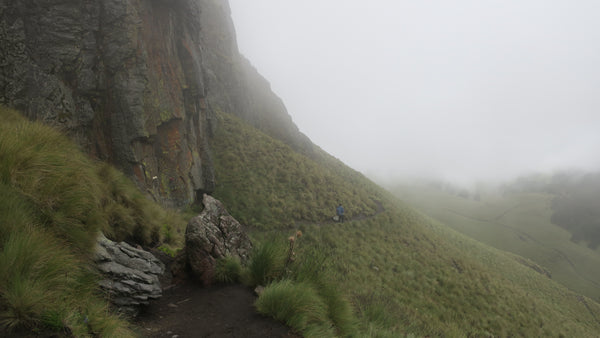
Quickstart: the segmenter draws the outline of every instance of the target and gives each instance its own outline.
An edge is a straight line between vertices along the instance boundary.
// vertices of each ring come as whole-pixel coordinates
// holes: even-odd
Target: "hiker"
[[[340,204],[339,204],[336,209],[336,213],[338,217],[338,222],[344,223],[344,209],[342,205]]]

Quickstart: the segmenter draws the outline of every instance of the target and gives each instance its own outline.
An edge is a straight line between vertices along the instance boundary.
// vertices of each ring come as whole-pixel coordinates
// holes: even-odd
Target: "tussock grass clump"
[[[266,241],[259,245],[255,253],[259,254],[261,265],[260,276],[270,276],[262,279],[264,283],[258,283],[267,286],[255,304],[259,312],[273,317],[284,322],[308,337],[346,336],[356,332],[357,324],[351,304],[343,295],[337,286],[329,280],[326,251],[320,248],[313,247],[297,252],[302,232],[298,230],[295,235],[290,236],[287,240],[289,245],[286,250],[284,245],[285,239],[281,238]],[[255,257],[251,257],[251,262],[255,261]]]
[[[242,267],[240,261],[236,257],[227,256],[216,261],[215,278],[216,280],[221,283],[229,284],[238,282],[240,279],[242,271]]]
[[[99,208],[101,192],[99,183],[92,163],[65,137],[48,127],[18,118],[18,113],[2,109],[1,116],[13,115],[8,119],[13,123],[3,123],[0,128],[0,182],[12,187],[36,209],[36,218],[41,225],[80,250],[86,251],[93,245],[95,233],[104,225],[103,216]]]
[[[0,178],[0,334],[17,330],[48,330],[76,336],[133,336],[127,323],[109,311],[106,301],[98,297],[97,282],[98,276],[89,269],[90,259],[99,231],[103,231],[109,238],[119,241],[128,240],[144,245],[160,243],[160,228],[169,225],[175,230],[170,242],[177,243],[180,230],[186,223],[172,213],[168,213],[144,197],[126,177],[110,166],[92,161],[67,138],[50,127],[28,121],[12,110],[0,107]]]
[[[272,239],[264,242],[253,249],[248,266],[248,284],[255,285],[266,285],[275,280],[279,279],[283,276],[286,259],[286,248],[283,241]]]
[[[109,312],[105,301],[99,298],[96,293],[97,276],[87,269],[84,261],[77,257],[59,240],[42,230],[31,227],[25,227],[20,230],[13,230],[3,242],[2,250],[0,252],[0,313],[0,332],[7,331],[43,328],[58,332],[70,332],[75,336],[84,336],[92,332],[100,332],[109,336],[117,332],[122,336],[132,336],[128,323]],[[101,307],[104,311],[93,311]]]
[[[332,322],[328,320],[327,312],[327,306],[313,286],[307,283],[284,280],[275,282],[267,286],[256,302],[255,305],[259,312],[263,314],[272,316],[276,319],[284,322],[291,327],[301,332],[307,337],[331,337],[335,336]]]
[[[184,223],[173,214],[168,215],[166,211],[145,197],[131,181],[113,167],[107,164],[100,164],[98,170],[98,176],[102,182],[103,196],[101,203],[102,209],[107,219],[103,230],[108,237],[121,241],[128,240],[145,245],[157,244],[160,240],[161,227],[173,227],[171,222]],[[169,242],[173,241],[172,231],[169,235]]]
[[[332,323],[338,336],[347,336],[357,331],[357,322],[352,305],[343,293],[339,286],[336,282],[334,277],[335,273],[331,268],[328,252],[326,248],[315,245],[307,248],[303,250],[299,250],[294,263],[290,267],[290,278],[301,283],[306,283],[313,286],[319,297],[326,305],[327,312],[326,316]]]

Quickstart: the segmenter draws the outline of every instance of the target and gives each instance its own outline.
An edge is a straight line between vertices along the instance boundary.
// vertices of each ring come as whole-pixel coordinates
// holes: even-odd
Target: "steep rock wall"
[[[113,163],[136,181],[139,186],[164,205],[181,207],[215,188],[214,173],[208,141],[216,125],[215,111],[220,110],[238,115],[257,127],[299,149],[311,150],[313,144],[297,130],[280,99],[272,92],[268,83],[238,52],[228,1],[215,0],[0,0],[0,103],[22,110],[29,118],[43,121],[67,133],[94,157]]]
[[[199,0],[202,9],[200,19],[202,30],[200,35],[204,49],[204,61],[208,65],[209,95],[211,105],[216,109],[235,114],[269,135],[285,142],[297,150],[307,154],[312,154],[314,145],[305,135],[301,133],[293,122],[282,100],[272,91],[269,83],[238,50],[233,22],[231,20],[230,11],[228,1]]]

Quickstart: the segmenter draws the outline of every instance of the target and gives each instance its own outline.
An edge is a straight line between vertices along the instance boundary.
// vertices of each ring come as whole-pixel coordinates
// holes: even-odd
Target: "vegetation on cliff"
[[[109,312],[107,303],[98,292],[96,273],[90,269],[90,260],[99,230],[118,242],[125,240],[145,245],[156,244],[161,241],[161,231],[168,225],[174,228],[181,228],[182,218],[174,213],[168,213],[144,197],[130,180],[110,166],[90,160],[67,138],[48,126],[27,121],[14,111],[0,107],[0,176],[0,330],[31,329],[47,329],[66,332],[75,336],[97,335],[106,336],[121,336],[132,335],[127,322]]]

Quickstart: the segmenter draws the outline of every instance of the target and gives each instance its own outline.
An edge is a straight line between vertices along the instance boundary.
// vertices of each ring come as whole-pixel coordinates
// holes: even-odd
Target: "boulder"
[[[248,237],[242,229],[241,224],[230,215],[224,207],[222,203],[209,195],[204,194],[203,199],[204,209],[202,213],[190,220],[187,226],[185,237],[186,246],[185,250],[188,265],[194,278],[206,286],[212,284],[214,280],[216,261],[220,258],[231,256],[239,258],[242,263],[246,262],[249,256],[252,245]]]
[[[137,315],[140,306],[148,304],[150,300],[160,298],[162,293],[159,277],[165,270],[163,263],[150,253],[141,249],[136,248],[124,242],[116,243],[101,235],[98,239],[95,251],[94,260],[98,269],[104,277],[100,282],[101,288],[107,292],[111,302],[122,312],[133,316]]]

